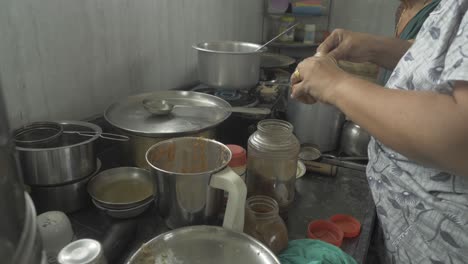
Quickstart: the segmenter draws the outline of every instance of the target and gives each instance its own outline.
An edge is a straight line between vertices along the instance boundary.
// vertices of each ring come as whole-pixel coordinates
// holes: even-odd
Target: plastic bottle
[[[314,24],[306,24],[304,28],[304,41],[302,42],[309,44],[313,44],[315,43],[315,39],[316,25]]]
[[[281,22],[278,33],[285,31],[285,30],[294,25],[295,21],[295,18],[291,16],[285,16],[281,17]],[[285,42],[290,42],[294,41],[294,34],[295,30],[293,29],[289,31],[281,36],[280,36],[279,40]]]

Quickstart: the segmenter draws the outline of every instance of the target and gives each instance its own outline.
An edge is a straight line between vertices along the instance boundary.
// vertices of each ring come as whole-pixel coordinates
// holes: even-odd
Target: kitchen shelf
[[[316,15],[306,14],[288,13],[281,13],[283,14],[275,13],[267,13],[269,16],[273,17],[290,16],[300,18],[324,18],[329,16],[328,14]]]
[[[319,43],[314,43],[314,44],[298,42],[273,42],[269,44],[269,46],[279,48],[304,48],[313,47],[317,47],[321,44]]]

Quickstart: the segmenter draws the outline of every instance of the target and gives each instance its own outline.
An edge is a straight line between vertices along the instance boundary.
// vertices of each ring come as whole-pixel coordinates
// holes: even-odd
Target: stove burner
[[[232,101],[239,100],[242,98],[242,94],[236,90],[217,90],[214,95],[223,99],[227,101]]]
[[[204,93],[216,96],[228,102],[234,107],[238,106],[249,107],[255,107],[259,102],[258,98],[254,93],[255,89],[249,90],[226,90],[228,89],[222,90],[206,86],[202,84],[192,89],[192,91]]]

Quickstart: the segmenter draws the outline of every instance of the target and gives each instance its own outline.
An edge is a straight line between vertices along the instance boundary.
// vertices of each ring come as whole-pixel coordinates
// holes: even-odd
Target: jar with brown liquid
[[[294,199],[295,193],[295,186],[297,163],[300,146],[299,142],[293,133],[293,126],[288,122],[282,120],[270,119],[259,121],[257,126],[258,130],[250,136],[248,144],[248,156],[247,177],[248,197],[256,195],[265,195],[274,198],[279,206],[280,213],[284,216],[287,212],[288,208]]]
[[[278,254],[288,246],[288,234],[286,226],[279,214],[279,210],[277,202],[269,196],[254,196],[247,199],[245,213],[245,217],[244,232],[249,235],[257,239],[270,249],[273,253]]]

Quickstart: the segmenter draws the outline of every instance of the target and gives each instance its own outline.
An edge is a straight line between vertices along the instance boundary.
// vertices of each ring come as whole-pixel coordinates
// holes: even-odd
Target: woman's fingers
[[[317,49],[317,53],[318,53],[322,55],[327,55],[337,60],[341,60],[346,58],[348,52],[345,41],[344,42],[345,36],[344,37],[345,31],[341,29],[338,29],[333,31],[331,35],[325,39],[322,43]]]
[[[316,102],[315,98],[310,95],[305,88],[303,83],[297,83],[291,87],[291,97],[303,103],[310,104],[312,104]]]

